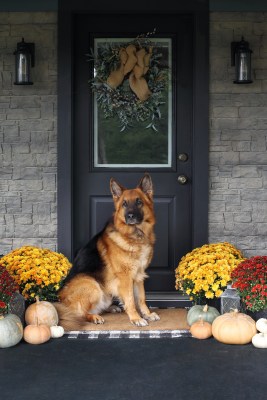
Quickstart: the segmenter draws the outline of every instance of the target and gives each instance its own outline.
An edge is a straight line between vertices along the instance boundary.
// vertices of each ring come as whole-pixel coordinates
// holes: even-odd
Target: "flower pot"
[[[219,298],[208,299],[206,298],[201,298],[194,304],[199,305],[205,305],[207,304],[208,306],[216,308],[220,313],[221,305],[221,299]]]
[[[25,308],[25,300],[23,296],[20,293],[16,292],[12,297],[9,304],[9,312],[18,316],[23,324],[24,324]]]
[[[258,311],[253,311],[255,312],[246,309],[246,313],[252,318],[256,321],[260,319],[260,318],[264,318],[267,319],[267,309],[265,309]]]

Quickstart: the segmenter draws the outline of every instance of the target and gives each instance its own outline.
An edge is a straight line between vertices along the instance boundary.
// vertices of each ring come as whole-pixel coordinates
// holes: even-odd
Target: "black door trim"
[[[82,13],[141,13],[166,13],[189,13],[194,15],[195,27],[194,99],[193,112],[194,117],[193,136],[193,178],[194,176],[192,214],[192,248],[197,247],[207,242],[208,238],[208,148],[209,134],[208,114],[209,54],[209,4],[208,0],[187,0],[186,4],[173,4],[172,0],[144,2],[140,0],[135,1],[134,5],[120,0],[112,3],[112,10],[110,0],[100,0],[93,2],[78,0],[59,0],[58,17],[58,250],[72,260],[73,240],[72,236],[73,228],[73,200],[72,196],[73,172],[73,156],[72,152],[73,126],[73,102],[73,30],[75,15]]]

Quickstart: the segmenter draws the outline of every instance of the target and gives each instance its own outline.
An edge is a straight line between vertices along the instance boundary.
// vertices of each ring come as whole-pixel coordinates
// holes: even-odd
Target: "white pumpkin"
[[[50,327],[51,337],[54,338],[58,338],[63,336],[64,334],[64,328],[61,326],[52,326]]]
[[[259,318],[261,319],[257,320],[256,325],[257,330],[262,333],[267,333],[267,319],[265,318]]]
[[[257,348],[267,348],[267,334],[265,333],[256,333],[252,338],[252,344]]]

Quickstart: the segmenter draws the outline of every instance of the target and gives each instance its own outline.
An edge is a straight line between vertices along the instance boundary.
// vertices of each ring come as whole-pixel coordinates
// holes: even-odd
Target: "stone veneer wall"
[[[209,208],[209,242],[222,241],[232,242],[245,252],[246,256],[267,253],[267,154],[266,149],[267,127],[267,13],[211,13],[210,20],[210,197]],[[56,189],[57,75],[56,71],[57,51],[57,14],[52,12],[42,13],[0,13],[0,210],[0,254],[4,254],[12,249],[24,244],[29,244],[56,249],[57,236]],[[233,29],[235,40],[240,40],[242,33],[248,41],[253,51],[253,85],[233,85],[234,70],[230,63],[230,44],[233,39]],[[33,86],[14,86],[14,51],[22,36],[29,42],[34,41],[36,45],[36,67],[32,70]]]
[[[57,116],[57,13],[50,12],[24,13],[13,13],[1,12],[0,17],[0,254],[4,254],[11,250],[24,244],[36,245],[56,249],[57,239],[56,180],[57,152],[56,144]],[[36,64],[32,71],[32,80],[34,84],[30,86],[14,86],[14,64],[15,58],[13,54],[17,43],[21,41],[22,37],[28,42],[35,42],[36,50]]]
[[[210,20],[210,186],[209,219],[209,241],[229,241],[243,250],[246,256],[267,254],[267,154],[266,150],[267,142],[267,13],[211,13]],[[233,39],[234,30],[234,41],[239,41],[242,35],[248,41],[253,52],[252,57],[253,83],[243,85],[233,84],[234,70],[231,66],[230,53],[230,44]]]

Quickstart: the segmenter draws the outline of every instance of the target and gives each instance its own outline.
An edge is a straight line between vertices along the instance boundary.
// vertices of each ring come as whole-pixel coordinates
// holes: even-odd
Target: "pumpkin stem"
[[[209,307],[207,303],[203,308],[203,312],[207,312]]]
[[[235,314],[239,313],[239,310],[235,308],[236,309],[230,308],[230,312],[234,313]]]
[[[41,302],[39,300],[39,295],[38,295],[34,298],[36,299],[36,303],[37,303]]]

